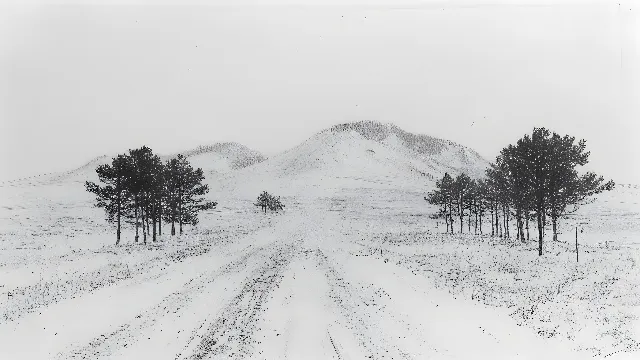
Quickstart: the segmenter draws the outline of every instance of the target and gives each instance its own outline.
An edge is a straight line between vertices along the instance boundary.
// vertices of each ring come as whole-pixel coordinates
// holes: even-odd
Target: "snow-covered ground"
[[[284,213],[263,215],[245,201],[224,204],[215,212],[206,215],[203,226],[175,239],[164,235],[156,244],[131,245],[131,233],[125,233],[125,246],[113,247],[113,233],[97,219],[80,234],[70,233],[67,223],[49,227],[49,233],[4,233],[0,258],[0,317],[0,359],[73,359],[77,358],[154,359],[250,358],[255,359],[385,359],[485,359],[584,358],[638,349],[637,317],[640,294],[639,252],[635,247],[584,245],[578,264],[569,246],[550,244],[543,259],[537,256],[534,243],[524,245],[478,236],[440,235],[417,194],[373,189],[346,190],[331,197],[293,201]]]
[[[167,225],[156,243],[133,244],[131,228],[125,230],[121,246],[116,247],[114,229],[104,222],[102,210],[93,208],[91,196],[84,191],[81,173],[53,181],[27,180],[0,185],[0,359],[551,359],[640,358],[640,250],[636,241],[640,230],[640,191],[634,186],[620,186],[562,223],[559,242],[546,241],[544,257],[537,257],[536,244],[469,234],[443,235],[443,226],[427,216],[433,211],[422,198],[434,183],[416,171],[433,171],[435,177],[446,168],[442,158],[401,157],[399,139],[370,140],[351,132],[330,137],[317,136],[294,150],[240,170],[225,165],[221,156],[211,155],[226,173],[206,178],[220,206],[202,216],[199,228],[187,228],[185,235],[170,237]],[[284,195],[285,211],[279,214],[262,214],[251,204],[260,189]],[[580,258],[576,263],[574,246],[575,226],[579,226]],[[209,164],[206,154],[197,154],[199,163]]]

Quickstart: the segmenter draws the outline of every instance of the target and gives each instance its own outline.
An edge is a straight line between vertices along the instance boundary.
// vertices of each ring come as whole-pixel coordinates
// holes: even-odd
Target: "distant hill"
[[[211,172],[225,173],[234,170],[238,170],[261,162],[267,159],[259,152],[251,149],[241,144],[233,142],[225,142],[204,146],[200,146],[192,150],[182,152],[182,155],[186,156],[195,168],[202,168],[205,173],[213,173]],[[169,158],[178,154],[175,154],[164,158]]]
[[[257,191],[261,188],[286,194],[298,194],[338,190],[342,188],[404,188],[423,189],[447,172],[455,175],[463,171],[474,177],[482,176],[490,163],[474,151],[458,144],[429,136],[409,133],[394,125],[370,121],[364,121],[337,125],[319,132],[299,145],[229,176],[221,185],[220,192],[238,191],[246,196]]]
[[[370,121],[362,121],[336,125],[319,132],[297,146],[267,159],[259,152],[234,142],[225,142],[202,146],[182,152],[196,168],[202,168],[213,197],[234,196],[253,198],[261,190],[273,191],[285,195],[307,194],[311,196],[331,193],[345,188],[354,189],[380,188],[422,191],[434,185],[437,178],[448,172],[454,175],[465,172],[474,177],[481,177],[490,163],[473,150],[453,142],[421,134],[413,134],[394,125]],[[66,172],[45,175],[4,183],[0,186],[23,187],[52,184],[71,183],[83,184],[86,180],[97,181],[96,167],[110,162],[115,154],[98,157],[80,167]],[[161,155],[164,161],[178,154]]]
[[[198,147],[194,149],[168,155],[160,155],[163,161],[165,161],[181,153],[188,158],[193,166],[202,168],[206,175],[221,174],[247,167],[265,160],[265,158],[262,154],[243,145],[233,142],[222,142]],[[94,170],[99,166],[105,164],[110,164],[112,160],[117,154],[98,156],[78,168],[63,172],[44,174],[22,179],[18,179],[4,182],[0,185],[20,185],[25,186],[53,184],[65,181],[84,183],[86,180],[97,181],[97,176]]]

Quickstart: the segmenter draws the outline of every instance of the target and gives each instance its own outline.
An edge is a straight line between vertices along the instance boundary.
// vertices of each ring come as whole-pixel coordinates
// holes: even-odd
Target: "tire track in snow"
[[[92,359],[107,356],[121,348],[126,347],[138,341],[136,337],[142,334],[144,330],[153,327],[159,319],[171,313],[175,313],[186,307],[195,295],[205,287],[222,277],[243,270],[256,257],[266,250],[263,246],[252,250],[236,260],[229,262],[221,268],[204,273],[191,280],[179,290],[166,297],[158,304],[140,314],[128,323],[122,325],[116,330],[106,334],[102,334],[92,339],[89,343],[58,354],[56,359]]]
[[[284,270],[294,257],[294,245],[281,245],[269,257],[265,264],[254,272],[243,284],[240,291],[227,305],[211,323],[203,334],[194,336],[183,352],[177,355],[175,359],[203,359],[208,357],[236,359],[240,359],[250,354],[252,345],[255,341],[252,337],[255,331],[258,317],[264,310],[263,305],[274,288],[278,286],[282,279]]]
[[[171,265],[183,261],[188,258],[207,254],[218,241],[228,241],[232,238],[238,238],[247,234],[235,234],[228,237],[218,238],[214,241],[206,239],[179,249],[136,263],[131,264],[124,262],[119,262],[108,264],[90,272],[83,272],[79,270],[63,279],[39,282],[35,284],[17,288],[0,294],[0,296],[6,296],[8,300],[0,309],[0,319],[7,321],[14,321],[27,314],[40,308],[52,305],[66,299],[78,297],[92,292],[102,288],[129,281],[131,285],[143,283],[157,279],[167,274]]]
[[[368,354],[365,358],[372,359],[414,359],[411,355],[390,341],[391,337],[385,333],[381,325],[377,320],[385,310],[384,306],[378,303],[371,297],[366,297],[362,295],[363,290],[356,287],[344,279],[332,264],[322,250],[318,249],[316,255],[320,266],[325,269],[325,274],[331,287],[331,292],[330,296],[338,307],[347,322],[347,326],[355,336],[360,344]],[[381,288],[374,291],[377,296],[388,296]]]
[[[329,330],[327,330],[327,334],[335,352],[338,359],[338,360],[342,360],[341,352],[338,348]]]

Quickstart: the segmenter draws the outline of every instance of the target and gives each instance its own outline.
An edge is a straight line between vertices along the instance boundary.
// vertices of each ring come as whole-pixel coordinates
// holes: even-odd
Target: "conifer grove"
[[[483,219],[490,219],[491,236],[511,237],[514,230],[516,239],[526,241],[536,235],[539,255],[543,255],[543,241],[547,224],[552,225],[553,239],[557,240],[559,222],[568,215],[576,211],[580,205],[585,204],[592,196],[614,188],[613,181],[605,182],[604,178],[591,172],[578,173],[577,168],[588,163],[589,153],[586,149],[586,140],[575,141],[575,137],[558,135],[544,128],[534,128],[533,132],[519,139],[516,144],[505,147],[486,171],[485,176],[479,179],[471,179],[465,172],[453,177],[447,173],[436,182],[436,189],[428,194],[425,198],[429,203],[438,206],[437,218],[444,219],[447,233],[454,233],[454,226],[462,233],[466,225],[469,233],[472,227],[474,234],[483,233]],[[515,223],[515,230],[509,225]]]
[[[99,166],[96,170],[101,184],[86,181],[85,188],[96,196],[96,206],[105,209],[107,221],[116,224],[116,245],[120,243],[122,222],[135,226],[135,243],[139,242],[140,232],[143,237],[142,241],[146,244],[148,236],[155,242],[158,235],[162,235],[162,222],[171,223],[171,235],[176,235],[176,225],[181,235],[184,225],[197,225],[200,211],[213,209],[218,203],[204,199],[209,190],[207,185],[202,184],[204,177],[202,169],[194,169],[183,155],[179,155],[163,163],[159,156],[154,154],[150,148],[144,146],[113,158],[112,163]]]

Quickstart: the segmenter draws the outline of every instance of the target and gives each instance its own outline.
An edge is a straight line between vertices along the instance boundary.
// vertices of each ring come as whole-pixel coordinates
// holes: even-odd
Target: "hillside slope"
[[[429,188],[446,172],[454,174],[465,172],[474,177],[481,176],[489,163],[474,151],[454,143],[424,135],[411,134],[394,125],[368,121],[333,126],[318,133],[299,145],[257,164],[230,175],[219,184],[221,193],[228,192],[244,197],[264,189],[280,192],[284,195],[319,194],[346,188],[402,188],[414,190]]]
[[[166,161],[180,154],[186,156],[194,168],[202,168],[205,175],[222,174],[247,167],[260,162],[266,159],[260,152],[253,150],[241,144],[233,142],[223,142],[199,147],[193,149],[166,155],[159,154],[162,160]],[[26,178],[0,182],[0,186],[17,187],[29,187],[41,185],[49,185],[64,182],[74,182],[83,183],[88,180],[98,181],[95,170],[98,166],[111,163],[116,154],[98,156],[80,167],[68,171],[38,175]]]

